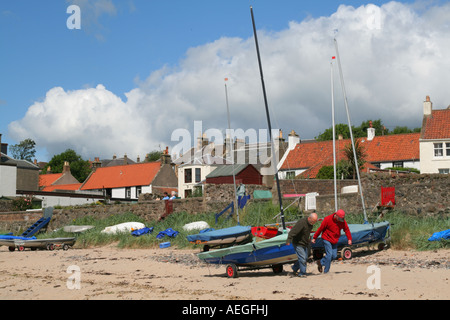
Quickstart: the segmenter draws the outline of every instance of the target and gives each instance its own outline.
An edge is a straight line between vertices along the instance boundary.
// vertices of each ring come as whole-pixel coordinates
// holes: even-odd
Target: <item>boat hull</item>
[[[211,231],[187,236],[187,240],[192,243],[196,244],[213,245],[224,245],[243,242],[248,239],[251,235],[251,228],[244,226],[237,226],[233,227],[227,228]]]
[[[386,222],[375,223],[361,224],[348,224],[349,228],[352,235],[352,245],[356,246],[368,244],[385,241],[387,237],[390,227],[390,223],[386,221]],[[342,247],[347,246],[348,241],[347,237],[343,231],[342,232],[338,242],[338,247]],[[316,243],[311,245],[313,250],[323,248],[323,240],[320,236],[316,241]]]
[[[238,266],[258,266],[282,264],[297,261],[297,256],[292,245],[286,245],[287,233],[270,239],[259,241],[254,241],[251,243],[200,253],[198,254],[198,258],[208,263],[215,264],[234,264]]]

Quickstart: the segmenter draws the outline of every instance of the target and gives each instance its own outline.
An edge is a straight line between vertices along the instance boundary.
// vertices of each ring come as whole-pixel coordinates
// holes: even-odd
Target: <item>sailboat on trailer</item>
[[[252,7],[250,6],[256,48],[263,92],[268,126],[269,136],[271,142],[273,162],[272,167],[274,167],[280,208],[280,214],[283,230],[281,234],[271,238],[260,241],[256,239],[249,243],[229,247],[200,253],[196,256],[200,259],[208,263],[217,264],[227,264],[226,270],[228,277],[238,277],[238,269],[242,270],[256,269],[264,267],[271,267],[276,274],[283,270],[282,265],[288,263],[292,263],[297,260],[297,256],[292,245],[286,245],[288,233],[286,229],[280,185],[275,159],[274,145],[273,141],[271,124],[268,105],[261,60],[254,16]]]
[[[352,256],[352,248],[372,244],[379,243],[378,247],[381,251],[390,239],[390,223],[387,221],[376,223],[369,223],[367,215],[358,165],[356,165],[356,170],[364,217],[364,224],[348,224],[352,237],[352,247],[347,246],[348,239],[342,230],[338,243],[338,248],[341,252],[341,256],[345,259],[350,259]],[[333,62],[331,62],[331,70],[332,116],[333,142],[333,156],[335,212],[338,210],[336,166],[336,152],[335,139],[336,141],[334,114],[335,116],[334,103],[334,87]],[[357,159],[348,106],[343,75],[340,60],[337,40],[334,39],[336,54],[333,60],[337,59],[339,70],[341,85],[346,111],[354,158]],[[311,245],[314,258],[320,258],[324,250],[323,240],[319,237],[315,244]]]

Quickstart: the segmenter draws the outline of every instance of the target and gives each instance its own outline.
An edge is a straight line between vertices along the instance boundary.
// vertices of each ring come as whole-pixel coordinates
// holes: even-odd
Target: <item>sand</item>
[[[225,274],[225,266],[206,265],[198,261],[195,255],[200,250],[177,250],[173,248],[159,249],[119,249],[113,246],[99,248],[40,251],[9,252],[7,247],[0,247],[0,299],[7,300],[48,299],[57,300],[140,300],[263,300],[332,299],[344,300],[381,299],[429,299],[450,300],[449,280],[450,276],[449,249],[424,252],[386,250],[355,253],[355,258],[347,261],[334,261],[329,274],[319,274],[315,263],[308,263],[308,274],[306,278],[290,277],[290,265],[285,265],[282,274],[274,274],[271,269],[240,272],[239,278],[227,278]]]

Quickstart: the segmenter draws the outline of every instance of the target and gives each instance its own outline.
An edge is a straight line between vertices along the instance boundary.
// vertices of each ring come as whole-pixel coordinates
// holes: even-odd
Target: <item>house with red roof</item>
[[[433,173],[450,174],[450,108],[439,110],[433,110],[429,95],[427,96],[423,106],[424,113],[423,117],[422,128],[420,136],[420,161],[421,173]]]
[[[390,167],[403,167],[414,168],[420,170],[419,133],[404,134],[380,136],[375,136],[375,128],[369,128],[367,138],[359,138],[359,142],[364,149],[366,156],[366,162],[364,165],[364,169],[376,168],[383,169]],[[323,166],[329,166],[333,165],[333,141],[312,141],[300,142],[299,139],[293,139],[288,151],[280,162],[279,167],[280,177],[283,179],[292,179],[299,176],[302,178],[316,178],[319,171]],[[344,148],[351,143],[351,139],[340,139],[335,142],[336,148],[336,161],[347,160],[344,152]]]
[[[101,191],[106,196],[112,200],[127,201],[138,200],[140,193],[148,193],[161,195],[165,192],[178,191],[178,181],[174,170],[170,164],[163,161],[139,163],[134,164],[108,167],[100,167],[95,169],[81,186],[80,190],[85,191]]]
[[[77,190],[81,187],[81,183],[71,174],[70,165],[67,161],[64,164],[62,173],[56,173],[54,174],[50,173],[39,175],[39,190],[46,192],[52,192],[60,190],[66,190],[73,191]]]

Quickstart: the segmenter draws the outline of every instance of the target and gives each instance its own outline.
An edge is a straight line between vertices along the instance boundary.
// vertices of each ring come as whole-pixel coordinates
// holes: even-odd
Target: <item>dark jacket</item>
[[[306,247],[309,245],[310,241],[310,234],[313,227],[314,226],[308,223],[308,218],[306,217],[301,219],[300,219],[290,231],[288,235],[287,242],[287,243],[291,243],[295,246],[299,246],[298,245]]]

